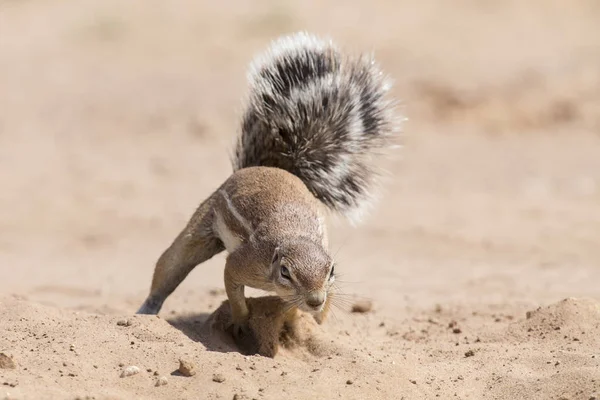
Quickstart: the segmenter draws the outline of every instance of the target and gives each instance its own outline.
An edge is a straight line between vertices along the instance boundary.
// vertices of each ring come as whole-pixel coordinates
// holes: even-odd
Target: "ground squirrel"
[[[187,225],[156,263],[149,296],[139,310],[138,314],[157,314],[165,300],[196,266],[224,250],[228,252],[224,272],[225,290],[231,305],[233,334],[237,336],[246,331],[249,312],[244,293],[245,286],[277,293],[288,305],[312,313],[320,324],[329,308],[329,292],[335,278],[334,261],[329,249],[324,215],[327,207],[355,221],[372,200],[379,175],[372,158],[383,150],[392,147],[397,125],[394,102],[387,97],[391,84],[370,55],[351,56],[343,53],[328,39],[319,38],[307,33],[297,33],[276,39],[265,53],[254,58],[248,74],[250,88],[233,161],[233,174],[199,206]]]

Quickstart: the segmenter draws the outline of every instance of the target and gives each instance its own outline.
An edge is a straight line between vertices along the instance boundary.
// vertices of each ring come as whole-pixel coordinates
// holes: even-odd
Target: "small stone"
[[[160,375],[159,374],[159,372],[158,371],[154,371],[153,375],[156,376]]]
[[[214,382],[221,383],[225,381],[226,380],[224,376],[221,374],[214,374],[212,379]]]
[[[410,384],[411,383],[415,385],[417,384],[417,381],[415,380],[410,380]]]
[[[348,385],[352,385],[354,383],[353,380],[349,379],[346,381],[347,386]]]
[[[190,377],[196,374],[195,367],[195,365],[190,361],[186,359],[181,359],[179,360],[180,364],[178,371],[184,376]]]
[[[122,378],[138,374],[140,371],[139,367],[135,366],[129,366],[123,370],[120,377]]]
[[[12,357],[9,356],[4,353],[0,353],[0,369],[15,369],[16,365]]]
[[[469,351],[465,352],[465,357],[473,357],[475,353],[474,352],[473,350],[467,350]]]
[[[160,376],[157,380],[155,384],[156,387],[163,386],[167,385],[168,384],[168,380],[166,376]]]
[[[217,289],[213,289],[209,290],[209,294],[212,296],[221,296],[226,294],[225,290],[221,288]]]
[[[124,363],[119,363],[118,366],[120,367],[124,367]]]
[[[372,302],[367,300],[363,301],[359,301],[355,303],[352,307],[351,311],[354,313],[366,313],[371,311],[373,306]]]
[[[127,319],[120,319],[122,320],[118,320],[117,323],[118,326],[122,326],[126,327],[131,326],[131,321],[130,321]]]

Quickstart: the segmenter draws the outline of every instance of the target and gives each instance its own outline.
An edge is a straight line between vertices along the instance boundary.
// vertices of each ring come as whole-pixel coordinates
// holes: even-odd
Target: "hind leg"
[[[160,257],[156,264],[152,280],[150,294],[136,314],[158,314],[165,300],[179,285],[196,266],[224,250],[223,244],[214,234],[212,230],[212,224],[211,199],[207,199],[198,209],[186,227],[178,236],[171,245]]]

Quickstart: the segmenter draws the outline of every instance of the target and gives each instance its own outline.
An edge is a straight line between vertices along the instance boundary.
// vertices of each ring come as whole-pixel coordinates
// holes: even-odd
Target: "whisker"
[[[341,312],[345,314],[349,314],[349,310],[334,302],[332,302],[331,305],[331,311],[335,313],[335,310],[339,310]]]
[[[335,282],[347,283],[360,284],[365,282],[363,281],[353,281],[342,279],[345,275],[345,274],[338,272],[336,272],[335,275]]]
[[[330,304],[328,312],[328,314],[332,316],[333,320],[333,324],[339,326],[341,322],[338,317],[333,308],[333,304]]]
[[[295,307],[299,306],[302,303],[303,299],[301,296],[295,295],[291,298],[291,300],[285,302],[284,305],[283,314],[287,313],[288,312]]]
[[[338,247],[333,256],[334,259],[338,257],[337,256],[339,252],[348,242],[350,238],[350,235],[347,235],[346,237]]]
[[[343,305],[350,306],[354,303],[352,299],[343,297],[336,293],[332,293],[331,296],[331,303],[334,305]]]
[[[289,295],[277,295],[282,299],[295,299],[299,297],[301,297],[300,296],[296,294],[293,294]]]
[[[350,298],[346,298],[337,296],[332,300],[340,304],[346,304],[350,305],[354,303],[354,300]]]
[[[331,304],[339,309],[346,311],[347,311],[351,308],[352,304],[348,303],[345,303],[338,300],[334,301],[333,300]]]

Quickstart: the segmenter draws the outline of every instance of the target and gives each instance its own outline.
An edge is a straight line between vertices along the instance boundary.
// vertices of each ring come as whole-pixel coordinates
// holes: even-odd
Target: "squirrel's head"
[[[271,263],[272,278],[276,293],[289,303],[294,305],[305,311],[315,314],[323,310],[328,299],[329,291],[335,279],[333,259],[322,245],[307,239],[300,239],[289,242],[281,243],[275,248]]]

